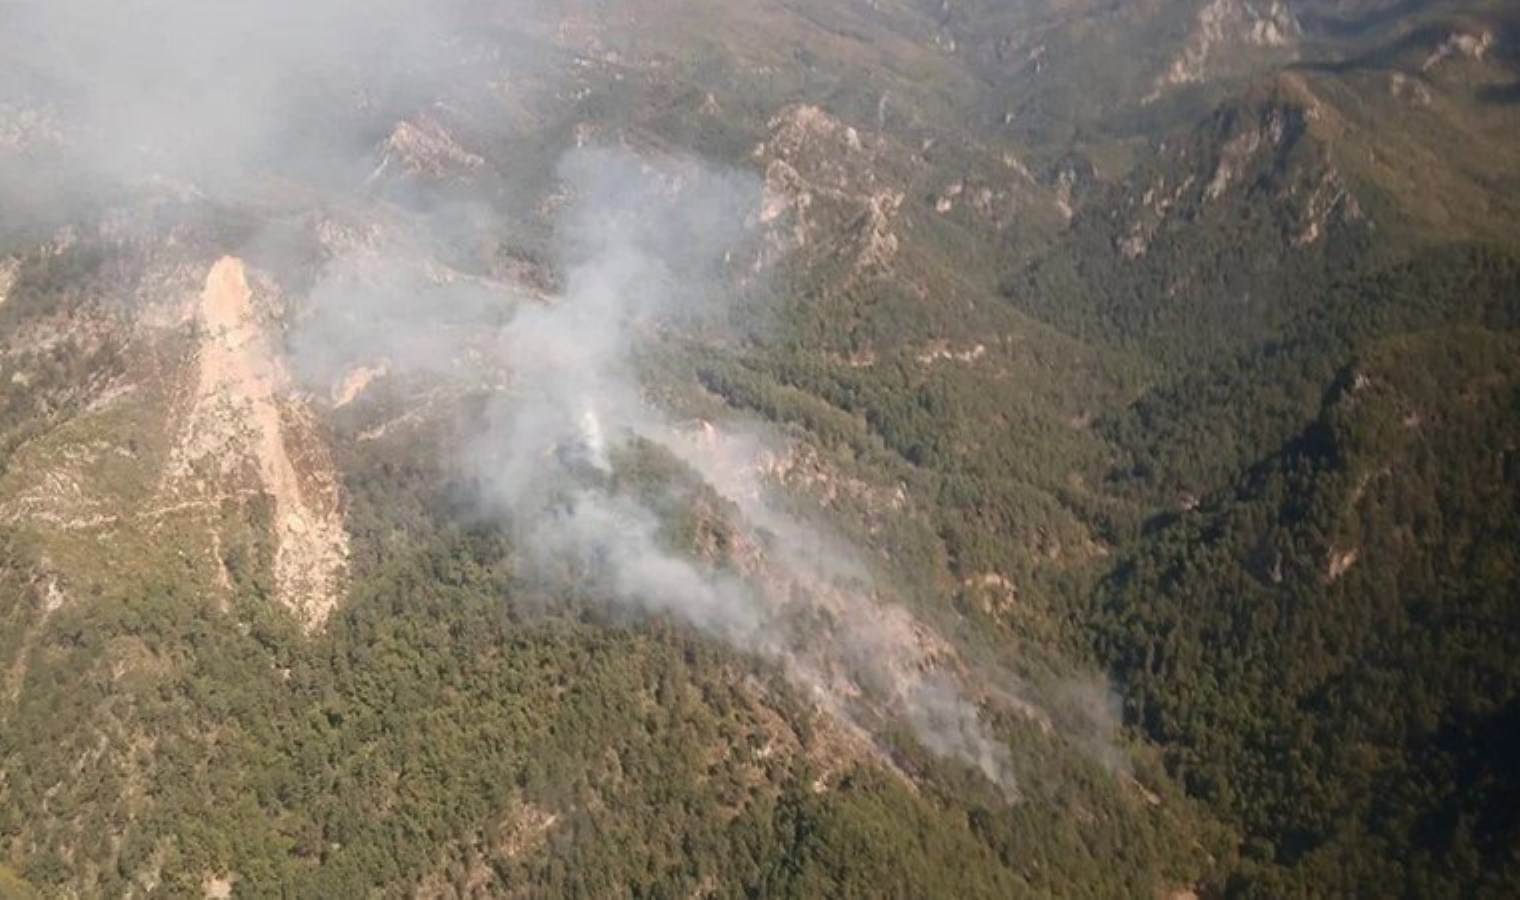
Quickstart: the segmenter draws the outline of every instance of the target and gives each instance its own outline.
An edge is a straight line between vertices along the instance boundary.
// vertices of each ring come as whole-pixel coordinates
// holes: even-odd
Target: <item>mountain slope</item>
[[[1105,638],[1131,691],[1128,708],[1134,720],[1169,749],[1169,766],[1195,792],[1228,811],[1252,837],[1231,890],[1263,895],[1305,892],[1353,893],[1368,882],[1419,895],[1464,891],[1501,895],[1514,878],[1513,754],[1517,687],[1513,667],[1516,501],[1514,333],[1461,328],[1427,331],[1377,343],[1330,388],[1325,409],[1306,432],[1227,491],[1154,534],[1108,586]]]

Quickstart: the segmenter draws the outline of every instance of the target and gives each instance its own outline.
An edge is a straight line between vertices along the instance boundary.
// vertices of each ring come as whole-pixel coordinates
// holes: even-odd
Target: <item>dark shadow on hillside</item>
[[[1298,11],[1297,17],[1306,34],[1312,37],[1337,40],[1351,39],[1396,21],[1429,5],[1429,0],[1398,0],[1385,7],[1358,17],[1346,17],[1321,13],[1311,10]]]
[[[1520,79],[1507,84],[1499,85],[1490,85],[1479,89],[1478,94],[1479,99],[1484,102],[1502,105],[1513,105],[1520,104]]]
[[[1303,61],[1292,67],[1304,71],[1338,74],[1367,70],[1395,68],[1402,57],[1412,52],[1432,49],[1440,45],[1451,33],[1451,29],[1442,23],[1433,23],[1416,28],[1394,40],[1357,54],[1340,59]]]

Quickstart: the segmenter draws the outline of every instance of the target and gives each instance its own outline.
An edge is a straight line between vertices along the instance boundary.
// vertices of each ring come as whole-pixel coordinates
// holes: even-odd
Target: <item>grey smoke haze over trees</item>
[[[485,34],[492,22],[512,21],[523,0],[505,0],[485,6],[460,0],[129,0],[0,0],[0,112],[17,113],[26,153],[0,153],[0,197],[41,201],[35,182],[39,175],[51,175],[48,187],[82,181],[97,188],[158,178],[213,194],[232,190],[261,175],[281,173],[343,185],[358,179],[374,161],[362,159],[365,146],[405,108],[421,106],[457,90],[478,90],[485,79],[466,77],[490,67],[524,72],[548,65],[547,58],[519,51],[506,58]]]
[[[558,171],[567,200],[557,229],[564,291],[545,301],[502,293],[493,306],[483,285],[440,284],[402,266],[390,272],[408,288],[391,292],[351,277],[316,287],[313,310],[293,337],[298,370],[331,374],[350,364],[383,363],[391,371],[451,375],[467,340],[478,356],[482,328],[492,330],[487,363],[510,371],[510,387],[500,393],[462,461],[488,491],[487,503],[509,523],[528,566],[548,583],[570,579],[579,595],[598,599],[615,612],[668,617],[773,663],[843,724],[865,730],[886,716],[901,717],[929,750],[976,767],[1011,796],[1015,783],[1007,749],[989,734],[953,669],[951,647],[902,607],[879,599],[868,564],[842,538],[773,504],[766,463],[785,451],[785,442],[753,421],[706,426],[682,421],[656,404],[641,381],[639,355],[671,330],[722,336],[736,315],[737,274],[751,272],[759,235],[760,182],[748,173],[720,171],[691,158],[646,158],[623,150],[591,149],[569,152]],[[732,516],[745,552],[734,566],[699,558],[671,541],[662,507],[627,486],[618,459],[653,451],[683,463]]]
[[[351,365],[382,360],[394,375],[460,375],[466,356],[510,375],[462,460],[489,488],[488,504],[508,522],[528,565],[547,581],[568,577],[613,610],[671,618],[777,666],[843,724],[869,732],[897,718],[931,751],[975,767],[1011,796],[1015,789],[1008,751],[982,724],[955,649],[900,605],[882,601],[861,554],[819,524],[802,520],[771,501],[765,461],[785,444],[754,422],[696,429],[660,408],[641,382],[637,357],[664,331],[723,331],[734,309],[737,275],[753,278],[761,189],[758,179],[684,158],[646,158],[621,150],[582,150],[568,153],[558,172],[566,202],[557,223],[561,295],[543,299],[488,282],[433,278],[421,242],[392,259],[384,248],[330,260],[287,336],[295,370],[313,385],[328,384]],[[463,87],[466,69],[496,52],[457,29],[462,4],[413,0],[304,2],[13,0],[1,4],[0,55],[11,78],[2,102],[37,112],[40,132],[30,148],[2,156],[0,194],[15,210],[46,206],[59,182],[117,185],[157,178],[233,198],[264,173],[315,178],[324,189],[358,188],[388,118]],[[619,474],[619,459],[633,452],[656,452],[681,461],[722,502],[744,544],[736,562],[701,559],[671,541],[661,505],[631,490]]]
[[[761,470],[765,437],[729,440],[724,431],[683,428],[642,395],[631,363],[642,329],[655,317],[722,322],[721,307],[734,289],[723,280],[722,265],[758,219],[761,187],[753,177],[713,171],[689,160],[644,161],[605,151],[571,154],[560,171],[574,199],[565,229],[566,291],[559,303],[526,307],[506,329],[506,358],[532,382],[503,408],[502,425],[486,439],[487,456],[509,447],[499,469],[503,503],[515,516],[530,512],[518,529],[526,546],[546,560],[579,559],[587,571],[606,576],[608,598],[681,619],[740,648],[780,662],[785,670],[831,710],[846,715],[857,691],[907,720],[929,749],[976,765],[991,780],[1012,792],[1014,784],[1006,750],[981,729],[974,709],[944,672],[927,674],[933,638],[902,609],[877,602],[868,569],[841,543],[770,504]],[[654,511],[575,474],[575,461],[553,451],[578,444],[593,471],[610,476],[609,447],[630,437],[656,444],[700,472],[704,484],[737,510],[741,524],[762,546],[748,578],[719,573],[662,544]]]

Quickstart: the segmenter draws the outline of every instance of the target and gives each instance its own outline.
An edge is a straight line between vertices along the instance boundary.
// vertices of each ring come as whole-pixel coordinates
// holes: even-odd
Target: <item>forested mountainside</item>
[[[1158,527],[1155,537],[1112,575],[1101,618],[1105,644],[1129,690],[1133,720],[1168,748],[1168,769],[1253,835],[1231,887],[1273,893],[1356,893],[1366,884],[1390,885],[1419,896],[1463,889],[1502,895],[1514,881],[1515,718],[1513,657],[1515,637],[1506,608],[1515,592],[1516,435],[1504,412],[1515,404],[1513,337],[1469,326],[1393,337],[1370,346],[1328,387],[1322,413],[1304,432],[1195,511]]]
[[[1520,471],[1520,14],[1497,0],[933,0],[500,0],[151,3],[152,22],[106,2],[0,2],[0,896],[1509,896],[1519,889]]]

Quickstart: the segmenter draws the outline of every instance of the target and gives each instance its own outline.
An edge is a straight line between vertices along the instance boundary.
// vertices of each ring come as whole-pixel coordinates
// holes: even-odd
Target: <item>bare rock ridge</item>
[[[1212,0],[1199,11],[1193,28],[1182,48],[1169,67],[1156,81],[1153,91],[1144,100],[1154,102],[1169,88],[1206,81],[1218,60],[1233,51],[1248,48],[1291,49],[1299,39],[1302,29],[1292,12],[1281,0],[1251,3],[1246,0]]]

